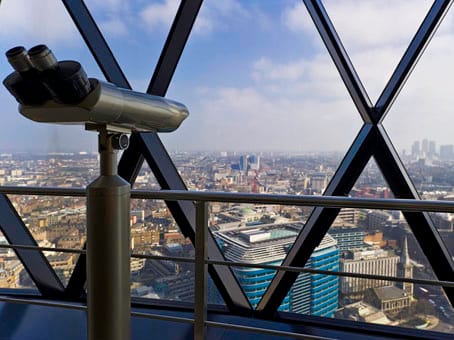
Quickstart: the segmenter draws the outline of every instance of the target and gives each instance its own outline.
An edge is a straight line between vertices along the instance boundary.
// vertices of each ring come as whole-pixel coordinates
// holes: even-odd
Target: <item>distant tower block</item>
[[[240,155],[240,160],[239,165],[240,171],[242,171],[246,172],[248,169],[248,156],[246,155],[242,155],[241,157]]]

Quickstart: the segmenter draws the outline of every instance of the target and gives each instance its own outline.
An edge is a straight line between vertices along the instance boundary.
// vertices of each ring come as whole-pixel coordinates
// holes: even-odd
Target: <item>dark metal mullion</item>
[[[108,81],[113,83],[117,86],[130,89],[131,87],[126,77],[121,69],[112,52],[85,4],[83,0],[62,0],[67,10],[92,54],[107,80]]]
[[[364,124],[347,153],[325,191],[324,195],[337,196],[347,195],[351,190],[360,175],[367,164],[372,155],[373,141],[373,124]],[[282,263],[283,266],[287,266],[304,267],[314,250],[320,243],[338,214],[340,210],[339,208],[327,208],[317,207],[313,211],[309,218],[296,239],[291,249]],[[257,307],[258,312],[265,317],[273,316],[289,291],[297,278],[298,273],[292,272],[277,271]]]
[[[145,158],[162,189],[187,190],[186,186],[166,151],[157,135],[152,133],[144,133],[139,136],[142,142],[142,151]],[[240,285],[232,271],[229,267],[216,265],[209,265],[208,270],[212,279],[213,280],[229,310],[237,312],[245,312],[252,309],[252,308]],[[184,236],[189,237],[194,245],[195,240],[195,206],[193,202],[189,201],[166,201],[167,205]],[[208,257],[211,259],[220,259],[224,260],[224,256],[212,234],[210,232],[207,237],[208,247]]]
[[[428,260],[431,266],[433,271],[439,280],[454,281],[454,264],[451,258],[451,255],[432,220],[427,212],[407,212],[403,211],[404,215],[415,237]],[[376,137],[374,157],[379,167],[391,190],[396,198],[419,199],[419,195],[407,172],[382,125],[375,128],[377,132]],[[454,306],[454,288],[444,287],[444,290],[452,306]]]
[[[37,251],[21,249],[15,249],[16,254],[31,278],[37,288],[44,297],[51,298],[61,298],[64,291],[64,287],[60,280],[46,258],[41,251]],[[15,244],[37,246],[37,244],[30,232],[8,198],[4,195],[0,194],[0,228],[9,244]]]
[[[182,0],[164,46],[147,90],[147,93],[160,96],[165,96],[167,90],[176,68],[189,36],[198,13],[202,4],[203,0]]]
[[[435,0],[429,11],[411,42],[395,70],[376,103],[374,113],[374,119],[378,122],[384,121],[383,120],[405,83],[435,32],[441,22],[452,4],[452,0]]]
[[[86,254],[80,254],[75,265],[72,273],[65,290],[65,295],[71,299],[75,299],[82,298],[86,296],[85,287],[87,279],[86,272],[87,271]],[[83,247],[84,251],[86,248],[86,242]]]
[[[303,0],[313,20],[316,27],[334,62],[344,83],[354,102],[364,122],[368,123],[372,123],[372,104],[364,87],[361,82],[347,53],[321,1],[317,0]]]

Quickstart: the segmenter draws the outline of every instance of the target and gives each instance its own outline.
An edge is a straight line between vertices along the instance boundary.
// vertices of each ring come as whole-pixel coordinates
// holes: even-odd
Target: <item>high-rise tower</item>
[[[258,225],[254,227],[238,228],[215,231],[214,234],[227,260],[257,264],[280,265],[294,242],[303,225],[300,221],[291,223]],[[279,310],[321,316],[332,317],[338,306],[338,295],[339,281],[337,276],[304,273],[299,275],[297,280],[280,305]],[[256,307],[275,275],[275,271],[271,269],[234,267],[234,271],[248,298],[254,308]],[[326,233],[319,246],[314,251],[307,263],[305,268],[324,270],[339,271],[339,252],[336,240]]]

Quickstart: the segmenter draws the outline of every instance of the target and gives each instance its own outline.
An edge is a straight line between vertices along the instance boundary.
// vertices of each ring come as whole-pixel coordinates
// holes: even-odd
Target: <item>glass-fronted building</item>
[[[334,313],[338,307],[338,291],[339,281],[338,277],[319,274],[312,274],[304,273],[299,275],[291,291],[291,311],[299,313],[330,317],[334,316]],[[328,233],[324,238],[319,246],[315,250],[305,266],[307,268],[322,270],[338,271],[339,267],[339,251],[336,240]]]
[[[256,264],[280,265],[288,252],[303,225],[302,223],[286,223],[282,224],[266,224],[259,226],[230,229],[216,231],[215,234],[227,260]],[[278,310],[295,312],[322,316],[332,316],[338,306],[338,277],[305,273],[300,274],[292,289],[288,292]],[[233,268],[236,276],[251,304],[255,309],[275,274],[275,270],[259,268]],[[337,271],[339,267],[339,252],[336,241],[328,233],[323,239],[320,245],[316,248],[307,264],[306,268]]]

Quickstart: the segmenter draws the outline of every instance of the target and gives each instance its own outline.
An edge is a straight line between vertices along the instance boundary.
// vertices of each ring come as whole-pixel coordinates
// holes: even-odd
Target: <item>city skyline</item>
[[[282,305],[282,309],[298,313],[408,327],[419,325],[442,332],[451,332],[454,313],[440,288],[419,284],[411,286],[379,280],[329,276],[305,273],[299,276]],[[305,268],[379,275],[386,275],[420,279],[432,279],[434,274],[425,254],[399,211],[344,208],[340,212],[320,244],[313,252]],[[334,172],[335,157],[318,157],[271,157],[254,155],[211,155],[180,153],[173,159],[189,190],[212,190],[216,191],[316,195],[322,194]],[[312,208],[305,207],[254,204],[233,204],[211,202],[208,224],[226,259],[257,264],[280,264],[295,238],[311,214]],[[47,247],[81,248],[86,238],[85,216],[86,210],[84,197],[61,197],[26,195],[9,195],[14,206],[38,244]],[[0,185],[12,186],[84,187],[97,176],[97,156],[93,154],[70,154],[45,157],[30,154],[0,157]],[[133,200],[131,202],[131,245],[133,253],[157,256],[194,256],[194,247],[175,222],[163,200]],[[131,261],[131,294],[140,298],[186,301],[190,303],[194,301],[193,264],[151,260],[133,257]],[[436,168],[414,160],[408,171],[420,191],[421,199],[450,199],[453,193],[454,181],[447,183],[444,175],[452,168],[449,162],[441,162]],[[16,288],[33,287],[33,281],[26,273],[12,250],[4,250],[0,255],[0,283],[3,287]],[[234,273],[252,303],[256,304],[274,274],[273,270],[243,269],[234,268]],[[354,197],[389,198],[389,191],[376,169],[368,166],[365,170],[365,176],[359,178],[352,192]],[[56,251],[44,253],[61,280],[67,284],[78,256]],[[453,250],[454,214],[432,214],[433,221],[448,249]],[[135,188],[149,190],[159,187],[149,169],[142,168],[135,182]],[[208,295],[211,303],[224,304],[215,286],[210,284]],[[0,236],[0,244],[9,243],[6,238]],[[355,316],[360,310],[363,316],[359,320]]]
[[[240,1],[205,1],[167,95],[189,106],[191,115],[178,131],[161,137],[169,150],[202,151],[240,150],[303,152],[346,151],[361,126],[361,120],[302,3],[286,1],[282,2]],[[391,6],[380,6],[373,2],[348,0],[339,2],[325,1],[325,6],[371,98],[374,102],[428,9],[430,2],[399,1]],[[454,103],[449,92],[452,68],[449,56],[454,45],[454,15],[449,13],[434,37],[384,123],[396,148],[409,150],[413,140],[420,138],[436,139],[438,144],[452,144],[450,128],[452,120],[450,110]],[[86,2],[135,89],[145,90],[178,4],[175,0],[162,0],[145,3],[141,1],[93,0]],[[37,10],[34,4],[18,1],[2,1],[0,37],[2,51],[21,43],[28,48],[39,43],[47,43],[59,59],[75,59],[80,61],[90,76],[103,77],[79,35],[61,4],[48,0],[40,2],[39,7],[50,10]],[[62,127],[31,122],[17,114],[17,104],[1,86],[3,132],[0,136],[0,150],[50,152],[61,151],[96,150],[96,134],[84,132],[82,127]],[[12,71],[4,58],[0,58],[0,73],[3,78]],[[447,75],[433,87],[431,80],[439,78],[440,74]],[[19,130],[22,138],[18,141],[14,138]],[[345,18],[355,16],[357,24]],[[368,26],[359,31],[356,25]],[[413,14],[401,16],[405,11]],[[375,25],[362,25],[369,21]]]

